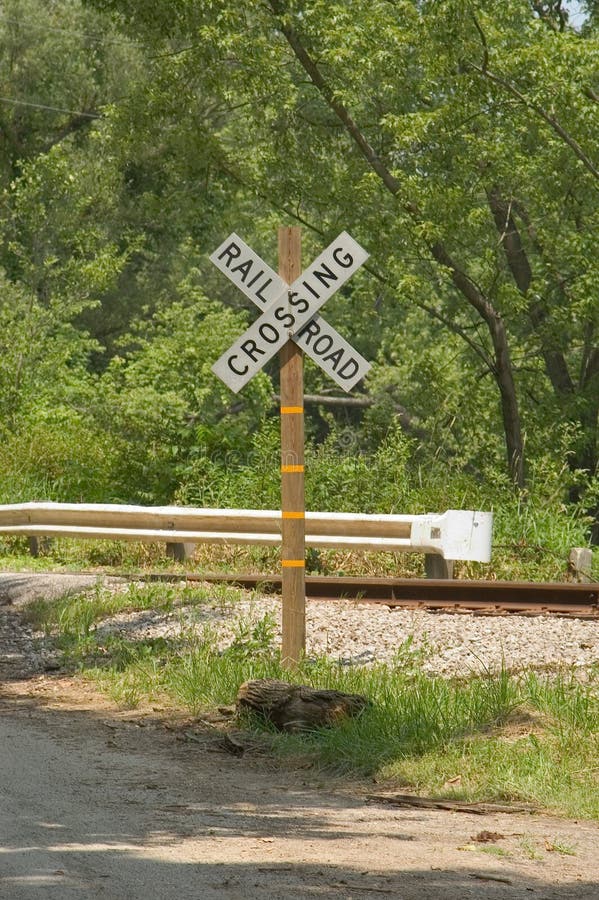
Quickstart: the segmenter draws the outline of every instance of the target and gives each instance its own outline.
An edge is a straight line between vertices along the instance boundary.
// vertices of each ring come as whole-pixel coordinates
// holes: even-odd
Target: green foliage
[[[53,407],[83,398],[91,383],[85,368],[85,362],[92,342],[74,328],[69,320],[64,320],[55,307],[49,308],[40,303],[33,292],[9,281],[0,269],[0,289],[3,293],[0,308],[0,435],[5,438],[7,433],[19,429],[26,420],[38,419],[40,423],[52,415]],[[61,416],[59,412],[57,426]]]
[[[258,658],[271,658],[276,655],[273,646],[276,629],[276,620],[273,614],[267,614],[255,622],[242,619],[238,620],[235,630],[233,640],[226,650],[227,657],[245,662]]]
[[[114,458],[113,449],[105,434],[76,412],[67,408],[57,408],[31,424],[26,420],[20,423],[19,430],[9,435],[0,449],[0,503],[17,503],[48,500],[68,502],[102,502],[111,496]]]
[[[4,0],[0,20],[0,81],[3,98],[0,105],[3,139],[0,151],[0,187],[17,175],[23,162],[41,154],[70,135],[79,136],[101,115],[101,107],[121,96],[123,80],[134,76],[139,60],[134,44],[113,29],[108,21],[76,0]]]
[[[118,469],[114,489],[122,499],[150,502],[168,502],[194,465],[194,459],[203,454],[235,448],[240,452],[249,445],[250,436],[260,425],[269,396],[269,380],[262,374],[247,387],[240,405],[233,414],[229,392],[211,373],[210,366],[243,327],[242,317],[232,312],[224,312],[187,283],[180,289],[187,299],[173,302],[169,308],[154,315],[150,322],[127,338],[128,348],[122,356],[115,356],[100,383],[102,403],[95,411],[96,419],[111,437],[118,454]]]
[[[274,364],[234,399],[211,373],[210,365],[248,322],[240,294],[209,264],[206,254],[234,229],[274,266],[276,224],[303,222],[305,262],[345,228],[371,252],[371,261],[327,305],[327,316],[374,365],[363,391],[374,404],[367,410],[309,408],[308,506],[314,509],[415,512],[464,506],[495,509],[499,572],[511,575],[508,553],[520,553],[525,571],[537,577],[548,554],[557,573],[569,543],[585,544],[597,501],[598,330],[597,197],[596,9],[593,3],[582,27],[573,28],[554,4],[541,16],[527,0],[487,3],[362,0],[340,3],[155,2],[150,5],[121,0],[7,0],[0,18],[0,124],[4,140],[0,153],[0,500],[110,500],[277,507],[279,502],[277,429],[271,419]],[[525,491],[513,495],[504,445],[509,430],[528,455]],[[330,389],[321,372],[307,364],[306,391],[320,394]],[[317,67],[307,74],[299,45]],[[499,349],[496,326],[506,331]]]
[[[407,465],[411,445],[399,428],[393,428],[372,454],[360,453],[357,445],[357,433],[349,429],[336,430],[321,444],[309,443],[306,448],[306,507],[312,511],[405,512],[412,502]],[[182,502],[198,506],[276,508],[280,505],[280,453],[278,420],[270,419],[255,437],[247,455],[231,453],[222,459],[203,457],[190,472],[188,483],[181,486],[178,497]]]

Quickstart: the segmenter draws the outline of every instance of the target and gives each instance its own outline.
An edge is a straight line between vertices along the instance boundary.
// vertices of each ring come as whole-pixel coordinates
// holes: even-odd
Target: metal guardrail
[[[42,502],[0,505],[0,534],[50,538],[59,537],[157,542],[165,541],[170,545],[200,543],[278,545],[281,540],[281,511],[271,510],[208,509],[172,506],[154,507],[108,504],[78,504]],[[391,515],[315,512],[306,512],[306,543],[307,547],[402,552],[417,552],[448,561],[457,560],[488,562],[491,557],[492,531],[492,512],[449,510],[442,514]]]

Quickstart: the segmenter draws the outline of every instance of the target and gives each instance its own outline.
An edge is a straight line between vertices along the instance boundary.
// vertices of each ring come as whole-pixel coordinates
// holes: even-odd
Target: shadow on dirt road
[[[374,805],[346,790],[333,791],[272,767],[261,758],[235,758],[220,750],[213,732],[200,733],[194,741],[182,741],[183,732],[169,731],[154,718],[123,714],[71,679],[44,677],[5,684],[0,694],[0,897],[13,900],[209,900],[219,898],[400,898],[406,900],[537,897],[546,900],[590,900],[597,897],[596,841],[599,831],[593,824],[513,814],[487,815],[396,809]],[[471,842],[483,829],[500,834],[493,854]],[[576,847],[574,857],[546,852],[547,845],[558,840]]]

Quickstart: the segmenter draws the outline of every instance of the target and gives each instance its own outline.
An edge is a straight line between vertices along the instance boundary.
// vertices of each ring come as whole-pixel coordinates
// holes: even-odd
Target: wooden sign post
[[[295,665],[305,648],[305,527],[303,350],[289,339],[279,352],[280,362],[281,467],[282,553],[282,640],[281,655],[283,666]],[[292,284],[301,273],[301,230],[297,227],[281,227],[278,232],[279,274],[287,284]]]
[[[305,539],[303,357],[305,352],[347,392],[370,370],[370,364],[333,328],[318,314],[318,310],[368,258],[366,251],[344,231],[303,273],[301,269],[301,230],[296,227],[281,227],[278,233],[279,275],[233,232],[210,256],[211,261],[264,312],[213,365],[212,371],[236,393],[279,351],[280,359],[281,469],[282,595],[282,662],[289,667],[296,665],[305,649]]]

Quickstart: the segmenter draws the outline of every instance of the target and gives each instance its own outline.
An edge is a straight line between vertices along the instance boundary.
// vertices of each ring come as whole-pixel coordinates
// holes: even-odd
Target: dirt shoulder
[[[278,769],[258,750],[250,746],[238,757],[223,746],[222,733],[206,724],[171,718],[164,709],[120,711],[83,680],[52,672],[21,674],[5,666],[0,696],[0,896],[18,900],[138,900],[212,900],[216,898],[380,898],[392,896],[408,900],[539,897],[545,900],[595,898],[599,892],[598,825],[529,814],[502,813],[486,814],[398,808],[368,800],[366,795],[377,786],[337,784],[301,771],[294,773]],[[11,655],[7,629],[18,624],[17,612],[6,617],[3,649]]]
[[[0,697],[0,799],[2,814],[0,894],[18,900],[44,896],[47,900],[149,898],[186,900],[190,898],[377,897],[395,896],[410,900],[440,897],[456,900],[466,897],[505,898],[591,898],[597,896],[596,825],[525,814],[476,815],[432,810],[395,809],[367,801],[360,790],[335,789],[274,768],[260,757],[229,755],[211,729],[165,726],[158,716],[120,713],[86,686],[66,678],[40,677],[4,685]],[[488,843],[475,840],[485,832],[493,838]],[[575,855],[563,855],[556,847],[569,847]]]

